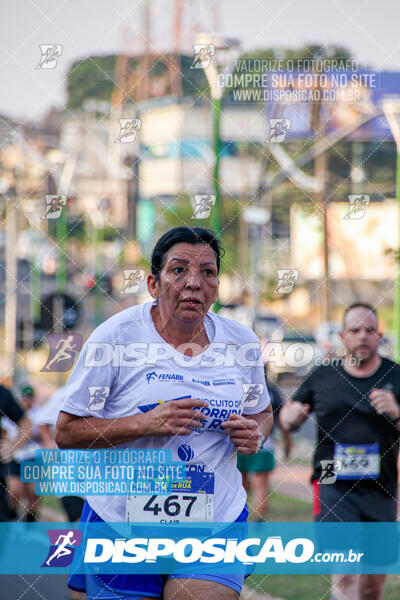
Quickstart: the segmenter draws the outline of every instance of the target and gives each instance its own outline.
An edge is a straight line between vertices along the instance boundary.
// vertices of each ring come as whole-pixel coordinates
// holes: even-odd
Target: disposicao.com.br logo
[[[352,551],[316,553],[313,541],[307,538],[293,538],[284,545],[281,536],[270,536],[263,542],[262,538],[230,539],[219,537],[210,538],[203,541],[197,538],[184,538],[177,541],[171,538],[122,538],[114,540],[102,538],[88,538],[84,558],[84,563],[105,563],[110,561],[114,564],[123,563],[153,563],[163,558],[170,558],[181,564],[191,564],[197,562],[204,564],[231,564],[237,562],[247,565],[261,563],[271,560],[276,563],[290,563],[295,564],[311,562],[359,562],[363,554]]]
[[[150,511],[149,522],[93,523],[0,523],[0,537],[7,551],[0,554],[0,574],[42,574],[51,572],[98,573],[111,574],[122,573],[150,573],[195,572],[199,569],[207,569],[208,573],[232,573],[232,569],[261,574],[393,573],[400,574],[400,523],[297,523],[195,522],[166,524],[155,518]]]

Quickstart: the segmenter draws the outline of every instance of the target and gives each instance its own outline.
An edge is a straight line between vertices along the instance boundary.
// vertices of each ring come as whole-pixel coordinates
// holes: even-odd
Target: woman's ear
[[[150,294],[153,298],[157,300],[159,295],[158,285],[158,281],[155,276],[154,274],[150,274],[147,279],[148,290]]]

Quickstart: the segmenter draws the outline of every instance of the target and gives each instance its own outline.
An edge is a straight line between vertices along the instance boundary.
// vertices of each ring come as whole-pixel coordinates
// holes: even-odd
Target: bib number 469
[[[156,517],[161,510],[168,516],[174,517],[179,515],[184,510],[184,517],[190,517],[192,508],[197,499],[195,495],[185,496],[171,495],[166,497],[162,506],[157,502],[158,496],[153,494],[146,503],[142,510],[152,512]]]

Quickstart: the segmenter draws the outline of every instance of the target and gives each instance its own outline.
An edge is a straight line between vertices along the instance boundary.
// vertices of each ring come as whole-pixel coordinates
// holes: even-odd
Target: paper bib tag
[[[152,522],[157,523],[180,523],[213,521],[214,509],[214,473],[188,473],[187,479],[169,482],[167,493],[156,495],[128,495],[126,502],[126,519],[128,523]]]
[[[337,474],[337,479],[376,479],[380,474],[380,459],[379,444],[343,444],[335,443],[334,460],[339,461],[340,467]]]

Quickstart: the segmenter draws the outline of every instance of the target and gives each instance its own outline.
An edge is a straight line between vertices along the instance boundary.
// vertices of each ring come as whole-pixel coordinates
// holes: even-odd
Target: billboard
[[[349,202],[336,202],[327,204],[328,237],[330,276],[334,279],[347,279],[386,280],[395,278],[397,274],[397,267],[393,257],[387,254],[388,250],[398,248],[399,241],[398,231],[397,204],[393,199],[369,204],[362,215],[355,213],[349,215]],[[299,270],[301,279],[320,279],[323,275],[323,239],[321,215],[317,207],[311,214],[299,205],[293,205],[291,211],[291,267]]]
[[[352,69],[334,70],[318,74],[308,71],[290,70],[268,73],[265,78],[264,98],[266,102],[267,119],[288,119],[290,125],[287,128],[285,139],[313,138],[311,123],[312,107],[317,102],[321,104],[321,113],[320,117],[325,129],[324,134],[329,134],[341,128],[356,127],[345,139],[356,141],[363,141],[392,139],[391,130],[382,111],[382,101],[387,98],[400,98],[400,72],[379,71]],[[356,125],[363,121],[360,127]]]

